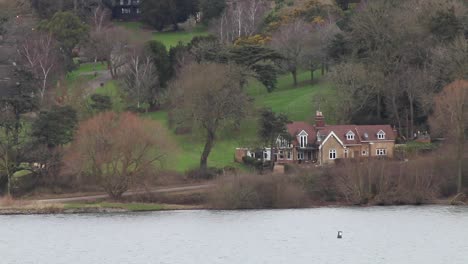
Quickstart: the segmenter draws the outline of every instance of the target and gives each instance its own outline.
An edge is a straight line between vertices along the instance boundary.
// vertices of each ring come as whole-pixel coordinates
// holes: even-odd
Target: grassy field
[[[199,36],[205,36],[209,34],[204,27],[200,26],[197,26],[194,30],[190,31],[165,32],[159,32],[153,33],[152,38],[152,39],[157,40],[161,42],[168,48],[176,46],[179,42],[181,42],[185,44],[189,43],[194,37]]]
[[[200,25],[195,27],[192,31],[182,31],[184,30],[177,31],[173,31],[157,32],[153,31],[146,26],[140,22],[115,22],[117,26],[121,26],[135,33],[135,38],[147,38],[147,40],[157,40],[163,43],[168,49],[175,46],[180,42],[185,44],[191,41],[194,37],[199,36],[204,36],[209,34],[206,28]]]
[[[320,73],[316,71],[315,76],[318,77],[312,85],[310,82],[310,72],[302,72],[298,74],[298,87],[294,87],[292,78],[290,74],[286,74],[279,77],[277,89],[270,93],[259,83],[254,81],[248,88],[248,93],[255,98],[255,105],[259,107],[269,107],[275,112],[287,114],[291,121],[312,121],[314,114],[318,107],[318,102],[320,102],[320,109],[327,114],[327,121],[333,123],[336,118],[330,113],[333,113],[332,107],[334,95],[328,84],[324,78],[320,78]]]
[[[262,85],[254,81],[249,86],[247,90],[249,94],[254,98],[254,105],[252,114],[254,114],[254,110],[263,107],[270,107],[276,112],[286,113],[292,121],[311,121],[315,113],[314,99],[318,97],[322,99],[323,103],[321,105],[322,110],[332,108],[330,103],[333,99],[333,91],[325,81],[319,80],[313,84],[308,83],[309,73],[305,72],[299,75],[300,84],[297,88],[292,86],[292,78],[288,75],[284,75],[279,78],[277,90],[269,94]],[[242,122],[240,129],[237,131],[227,130],[221,132],[209,158],[209,166],[220,167],[230,166],[239,167],[240,165],[234,162],[234,148],[251,146],[257,143],[257,121],[253,116]],[[203,147],[203,143],[197,135],[176,135],[170,131],[170,135],[179,147],[178,151],[174,153],[174,157],[167,163],[167,167],[182,172],[198,166],[200,157]],[[168,128],[168,123],[167,112],[159,111],[160,112],[150,113],[145,116],[159,121]],[[333,119],[327,119],[328,123],[333,123]]]
[[[298,76],[299,87],[294,87],[291,75],[286,74],[279,77],[277,89],[269,94],[262,85],[256,81],[251,81],[246,91],[254,100],[254,104],[251,108],[251,116],[241,123],[240,127],[237,131],[229,130],[223,131],[219,134],[213,150],[209,157],[209,166],[218,167],[232,166],[237,167],[242,166],[234,162],[234,148],[251,146],[257,142],[257,122],[255,118],[256,110],[262,107],[269,107],[275,112],[287,114],[291,121],[312,121],[319,102],[321,109],[326,116],[328,123],[333,123],[335,119],[333,115],[334,93],[325,79],[321,77],[319,72],[315,73],[316,79],[314,83],[310,83],[310,72],[301,72]],[[176,135],[172,130],[168,133],[179,148],[171,152],[167,164],[167,169],[183,172],[198,166],[204,143],[200,140],[200,136],[195,134],[189,135]],[[151,37],[162,42],[168,47],[176,45],[180,41],[187,43],[195,36],[208,34],[203,27],[199,27],[192,32],[173,32],[151,33]],[[113,103],[114,111],[122,111],[126,108],[117,81],[111,81],[96,90],[96,93],[111,96]],[[169,130],[168,114],[164,111],[145,114],[144,116],[160,122]],[[75,72],[71,73],[70,80],[75,79],[84,72],[93,72],[93,64],[82,64]],[[143,25],[137,22],[117,23],[140,35]]]

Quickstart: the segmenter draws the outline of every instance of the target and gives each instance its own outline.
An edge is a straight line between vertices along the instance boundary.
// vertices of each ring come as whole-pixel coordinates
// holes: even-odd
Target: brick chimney
[[[316,111],[315,122],[315,127],[318,128],[324,128],[325,126],[325,119],[321,111]]]

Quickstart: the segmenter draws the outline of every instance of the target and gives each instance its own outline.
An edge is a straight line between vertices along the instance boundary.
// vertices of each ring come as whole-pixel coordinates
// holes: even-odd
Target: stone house
[[[141,18],[141,12],[140,5],[142,1],[143,0],[104,0],[103,3],[111,9],[112,17],[114,19],[127,21],[138,20]]]
[[[320,165],[334,164],[338,160],[345,159],[368,158],[392,158],[394,154],[394,150],[396,135],[396,131],[389,125],[326,125],[324,115],[318,111],[315,118],[315,124],[313,125],[306,122],[294,122],[287,125],[287,130],[292,140],[286,140],[280,136],[277,141],[277,147],[271,156],[271,149],[265,149],[263,155],[269,159],[274,158],[279,164],[292,163],[314,163]],[[252,154],[246,149],[238,149],[236,152],[236,160],[244,154]],[[259,158],[257,154],[251,157]]]

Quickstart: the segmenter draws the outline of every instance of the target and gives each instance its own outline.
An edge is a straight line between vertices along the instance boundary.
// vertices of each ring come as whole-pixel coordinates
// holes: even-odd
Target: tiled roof
[[[305,122],[293,122],[287,125],[287,127],[288,133],[295,138],[296,138],[298,134],[302,132],[304,130],[308,135],[308,141],[311,142],[315,142],[316,138],[316,131],[315,127]]]
[[[378,134],[382,130],[385,134],[385,140],[396,140],[396,134],[390,125],[328,125],[324,127],[319,129],[305,122],[294,122],[288,125],[288,132],[293,136],[297,136],[303,129],[308,135],[308,142],[315,142],[317,138],[317,133],[318,131],[322,139],[325,138],[332,132],[346,145],[360,144],[366,141],[378,141],[383,139],[378,139]],[[353,140],[347,140],[346,135],[351,131],[355,135]]]
[[[385,140],[395,140],[396,136],[395,133],[390,125],[333,125],[331,126],[327,126],[323,129],[320,130],[320,134],[322,134],[326,136],[333,131],[345,145],[360,144],[364,141],[376,141],[380,140],[377,135],[382,130],[385,134]],[[354,140],[347,140],[346,134],[351,131],[355,134]]]

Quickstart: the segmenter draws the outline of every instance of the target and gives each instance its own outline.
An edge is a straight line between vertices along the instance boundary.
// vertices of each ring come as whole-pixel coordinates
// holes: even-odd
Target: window
[[[303,148],[307,146],[307,136],[303,135],[301,135],[300,138],[300,147]]]
[[[140,14],[141,12],[140,8],[137,8],[136,11],[137,14]]]
[[[284,159],[284,153],[281,149],[279,152],[279,159],[282,159],[280,160]]]
[[[347,158],[348,158],[349,152],[348,148],[347,150],[346,148],[344,151],[344,157]]]
[[[386,156],[387,154],[386,149],[376,149],[376,155],[379,156]]]
[[[291,152],[292,151],[287,151],[287,159],[290,160],[291,160],[291,155],[292,157]]]
[[[367,156],[367,151],[365,150],[362,151],[362,156]]]
[[[303,160],[304,158],[304,153],[302,152],[298,152],[298,160]]]
[[[255,153],[251,152],[250,155],[250,157],[255,158]]]
[[[329,159],[333,160],[337,158],[336,154],[336,150],[335,149],[331,149],[330,151],[329,149]]]
[[[278,141],[279,143],[279,147],[284,148],[290,147],[290,142],[287,140],[281,137],[280,137]]]
[[[265,152],[264,152],[263,156],[264,154],[264,159],[268,159],[268,154],[269,153]]]
[[[349,131],[346,135],[346,139],[349,140],[354,140],[355,138],[355,136],[353,132]]]
[[[377,138],[380,139],[385,139],[385,133],[383,131],[379,131],[377,134]]]
[[[129,8],[122,8],[122,14],[130,14],[131,13],[131,9]]]

